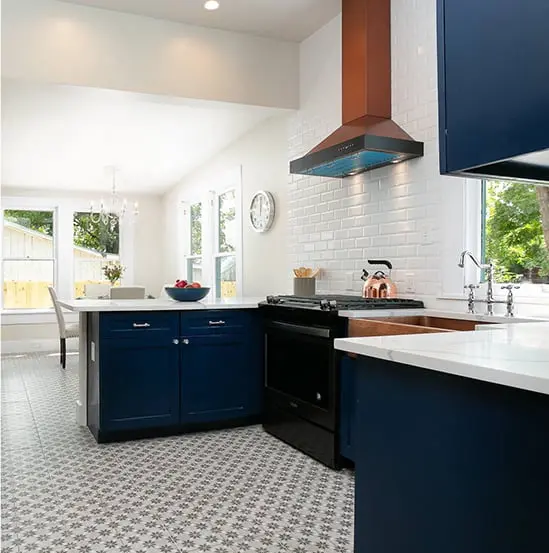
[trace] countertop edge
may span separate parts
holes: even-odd
[[[70,311],[78,313],[87,312],[124,312],[147,311],[188,311],[211,310],[252,309],[258,309],[260,300],[242,298],[244,299],[231,302],[180,302],[164,300],[158,302],[152,300],[113,300],[116,302],[111,304],[111,300],[96,300],[92,303],[93,300],[59,300],[60,306]],[[77,303],[81,301],[81,306]]]
[[[380,359],[427,369],[456,376],[502,385],[533,392],[549,395],[549,380],[530,375],[514,373],[501,369],[495,369],[487,367],[482,367],[468,363],[430,357],[426,357],[420,353],[405,351],[390,350],[386,348],[360,344],[355,345],[346,341],[347,339],[335,339],[335,346],[337,350],[362,356]]]

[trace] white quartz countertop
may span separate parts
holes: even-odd
[[[162,299],[120,300],[83,299],[63,300],[58,300],[61,306],[71,311],[78,312],[113,312],[136,311],[177,311],[200,310],[235,309],[244,309],[257,308],[260,301],[264,301],[264,298],[247,298],[207,299],[197,302],[179,302],[168,298]]]
[[[529,322],[503,325],[501,328],[479,331],[376,337],[335,339],[335,346],[338,350],[425,368],[455,375],[537,392],[549,395],[549,322]]]

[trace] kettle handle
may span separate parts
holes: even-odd
[[[384,265],[390,270],[392,270],[393,267],[391,262],[387,260],[373,260],[368,259],[367,262],[372,265]]]

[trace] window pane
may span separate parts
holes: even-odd
[[[87,284],[110,284],[103,274],[103,267],[109,262],[119,262],[119,221],[117,215],[109,214],[102,218],[97,214],[92,215],[88,212],[75,212],[73,218],[73,247],[74,269],[74,297],[81,297],[85,295],[85,288]]]
[[[236,297],[237,293],[236,278],[236,256],[230,256],[216,257],[216,294],[218,298],[223,298]]]
[[[202,268],[202,258],[188,258],[187,261],[187,280],[190,282],[198,282],[202,284],[203,273]]]
[[[3,260],[3,308],[8,309],[29,309],[48,308],[52,307],[48,286],[53,286],[54,260],[42,261],[28,259],[30,260]]]
[[[11,210],[4,210],[3,258],[42,258],[54,258],[53,230],[54,226],[53,211]]]
[[[202,203],[198,203],[191,205],[191,255],[201,255],[202,251]]]
[[[236,207],[236,195],[234,189],[218,196],[218,221],[219,237],[218,250],[220,253],[233,252],[236,250],[237,234]]]
[[[118,216],[111,214],[101,217],[97,213],[91,214],[88,212],[76,212],[73,218],[73,240],[75,248],[79,248],[88,252],[98,253],[104,256],[115,255],[119,255],[119,223]]]
[[[74,297],[85,297],[86,285],[91,284],[104,284],[110,286],[110,282],[106,278],[103,273],[103,268],[106,264],[106,260],[100,256],[95,259],[86,256],[85,251],[84,253],[75,248],[74,251]],[[108,261],[118,261],[118,256],[109,256]]]
[[[549,282],[549,237],[544,237],[541,206],[540,202],[549,202],[549,196],[543,190],[538,191],[536,186],[521,182],[495,181],[486,181],[485,234],[485,256],[495,264],[495,275],[497,282],[511,282],[519,280],[536,284]],[[549,226],[548,220],[545,225]]]

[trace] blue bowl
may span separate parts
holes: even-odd
[[[166,292],[169,297],[177,301],[186,302],[192,302],[199,301],[206,297],[210,291],[210,287],[196,288],[185,288],[169,287],[165,287]]]

